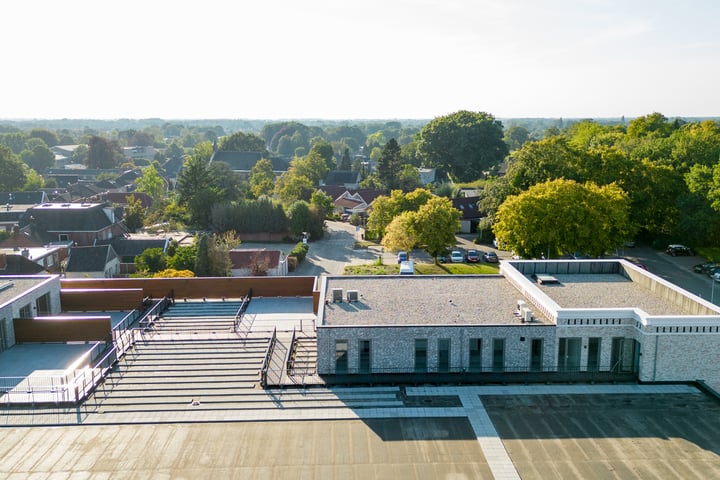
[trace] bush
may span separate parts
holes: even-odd
[[[295,271],[297,267],[298,263],[298,261],[297,257],[293,256],[288,256],[288,271],[291,272]]]
[[[309,249],[308,245],[302,242],[298,242],[288,255],[293,256],[297,258],[298,263],[302,262],[305,258]]]

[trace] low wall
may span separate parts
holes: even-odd
[[[13,319],[16,343],[66,342],[71,341],[84,341],[88,342],[103,341],[108,341],[112,336],[111,317],[107,316],[99,316],[97,317],[42,317]]]
[[[101,288],[69,288],[62,286],[60,293],[60,298],[62,311],[115,311],[141,309],[144,296],[142,288]],[[61,285],[65,285],[66,280],[62,280]]]
[[[275,297],[313,296],[316,277],[294,276],[292,277],[203,277],[181,278],[130,278],[108,279],[63,279],[60,284],[63,290],[85,289],[98,290],[117,290],[138,289],[142,290],[142,297],[160,298],[172,294],[177,298],[238,298],[246,295],[251,288],[254,296]]]

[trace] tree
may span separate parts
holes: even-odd
[[[212,146],[206,142],[196,146],[193,153],[184,164],[177,182],[177,189],[180,205],[186,206],[190,217],[190,224],[205,229],[210,223],[212,206],[221,201],[223,197],[222,192],[215,183],[208,164],[209,159],[212,154]]]
[[[123,219],[126,226],[131,232],[135,232],[143,226],[145,215],[145,208],[140,200],[131,195],[127,199],[127,205],[124,210],[124,217]]]
[[[154,201],[158,201],[163,198],[165,191],[165,183],[163,179],[159,174],[157,170],[153,164],[152,164],[143,170],[143,175],[135,179],[136,191],[149,195]]]
[[[403,212],[394,218],[387,227],[385,235],[382,240],[382,244],[385,249],[395,252],[400,251],[411,251],[417,243],[417,235],[414,229],[414,218],[415,212]]]
[[[318,150],[312,150],[304,157],[295,157],[291,163],[291,168],[297,175],[304,176],[312,182],[313,186],[317,186],[326,176],[330,169],[327,164],[327,161]]]
[[[88,142],[87,164],[88,168],[101,169],[105,169],[114,168],[117,164],[117,160],[122,154],[119,144],[115,141],[111,141],[102,137],[96,136],[92,136]]]
[[[403,164],[397,178],[398,186],[403,192],[409,192],[422,187],[422,183],[420,177],[419,168],[409,164]]]
[[[347,171],[351,170],[352,166],[352,164],[350,156],[350,152],[348,148],[344,148],[343,154],[342,158],[338,167],[338,169],[343,171]]]
[[[198,242],[197,253],[194,271],[197,277],[226,277],[231,275],[232,264],[229,254],[229,250],[240,244],[239,240],[234,234],[234,232],[227,232],[226,234],[218,235],[202,234]]]
[[[328,171],[336,169],[336,163],[334,155],[334,151],[332,145],[321,138],[318,137],[311,140],[312,146],[311,146],[309,154],[316,154],[320,157],[324,159]]]
[[[289,228],[290,233],[297,237],[301,237],[303,233],[311,230],[312,228],[313,218],[309,204],[305,201],[297,201],[292,204],[288,210]]]
[[[501,123],[488,113],[478,112],[461,111],[434,119],[419,132],[418,155],[426,166],[437,168],[439,174],[447,174],[460,181],[472,181],[484,176],[484,172],[502,163],[508,152],[503,137],[503,128]]]
[[[432,197],[423,205],[417,211],[413,216],[413,229],[417,236],[417,243],[437,261],[438,256],[456,243],[455,234],[460,228],[461,212],[454,207],[451,200],[441,197]]]
[[[508,197],[498,210],[493,230],[496,237],[521,256],[538,257],[542,254],[553,256],[566,252],[580,251],[596,256],[613,249],[635,234],[635,229],[629,220],[630,203],[626,193],[614,184],[600,187],[592,183],[581,184],[571,180],[560,179],[537,184],[520,194]]]
[[[578,167],[583,152],[571,145],[565,136],[555,136],[541,140],[527,143],[510,157],[506,176],[510,185],[519,190],[525,190],[535,184],[559,178],[579,180]]]
[[[8,147],[0,144],[0,191],[9,192],[17,191],[22,189],[26,181],[25,166]]]
[[[402,164],[401,151],[400,147],[395,139],[391,138],[383,148],[377,166],[378,177],[389,190],[399,188],[399,177]]]
[[[44,172],[55,164],[55,157],[52,151],[46,145],[36,145],[30,150],[25,150],[21,152],[20,157],[23,162],[31,168],[38,172]]]
[[[258,136],[241,132],[237,132],[227,137],[225,137],[219,142],[218,150],[223,151],[250,152],[266,152],[266,145],[264,140]]]
[[[275,193],[284,205],[289,205],[298,200],[303,200],[308,201],[316,188],[312,181],[305,176],[300,174],[294,167],[291,167],[279,177],[275,184]]]
[[[522,147],[526,142],[530,140],[530,132],[524,127],[515,125],[508,128],[505,132],[504,136],[504,140],[509,150],[512,151],[516,150]]]
[[[39,128],[36,128],[31,130],[29,134],[29,138],[37,138],[42,140],[47,147],[51,147],[55,146],[59,144],[59,140],[57,134],[51,130]]]
[[[173,253],[167,260],[167,267],[176,270],[185,270],[194,271],[198,247],[196,243],[192,245],[184,246],[178,246]]]
[[[273,191],[275,183],[275,175],[273,171],[272,161],[264,158],[258,161],[252,168],[249,175],[249,179],[250,191],[255,198],[258,198],[263,195],[270,195]]]
[[[406,194],[399,190],[393,190],[389,197],[385,196],[377,197],[373,203],[373,208],[367,222],[367,228],[372,232],[382,238],[385,234],[386,229],[395,217],[406,211],[416,211],[433,197],[431,192],[425,189],[417,189]]]
[[[161,248],[150,248],[143,251],[143,253],[135,258],[135,263],[137,271],[146,275],[150,273],[154,273],[165,269],[166,267],[167,257]]]

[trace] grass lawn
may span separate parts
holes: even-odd
[[[415,270],[417,275],[434,275],[457,274],[497,274],[499,270],[498,264],[477,263],[473,264],[461,263],[433,264],[434,263],[415,263]],[[395,275],[399,274],[399,265],[395,264],[385,265],[378,265],[376,262],[371,264],[346,266],[344,270],[344,275]]]

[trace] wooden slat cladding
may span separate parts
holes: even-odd
[[[62,342],[77,341],[85,341],[89,342],[100,341],[107,341],[111,339],[111,318],[107,316],[100,316],[96,317],[38,317],[31,319],[13,319],[16,343]]]
[[[103,288],[103,285],[99,285],[98,288],[70,288],[62,287],[60,294],[62,311],[115,311],[141,309],[144,296],[142,288]]]

